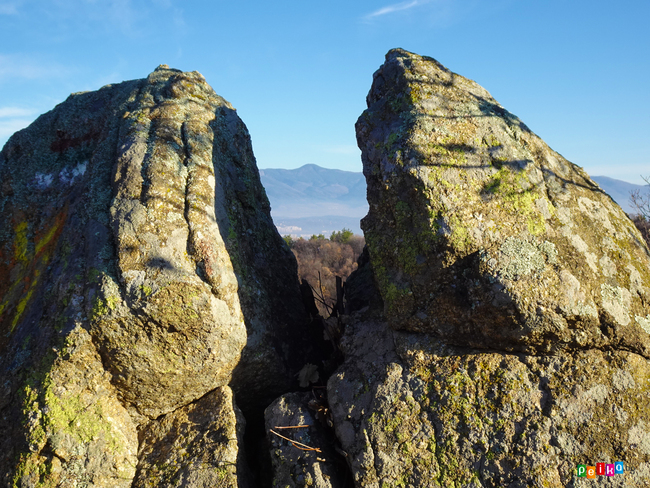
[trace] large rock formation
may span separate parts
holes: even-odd
[[[627,216],[578,168],[553,151],[477,84],[449,71],[433,59],[394,49],[375,75],[366,110],[356,125],[368,186],[369,214],[362,222],[386,317],[357,315],[348,323],[341,345],[347,360],[328,381],[328,395],[337,434],[358,487],[408,486],[526,487],[582,486],[575,470],[579,464],[624,462],[625,473],[601,480],[609,486],[647,486],[650,470],[650,262],[648,250]]]
[[[483,87],[444,68],[435,60],[394,49],[387,56],[386,63],[377,71],[367,100],[368,108],[357,121],[357,135],[368,185],[369,213],[362,223],[389,321],[394,328],[432,333],[454,344],[532,352],[603,348],[625,349],[650,358],[650,273],[648,249],[634,226],[621,209],[583,171],[552,150],[521,121],[498,104]]]
[[[160,460],[178,460],[176,472],[166,471],[167,486],[209,486],[223,464],[234,463],[244,421],[226,428],[204,411],[215,408],[231,419],[240,418],[227,385],[231,382],[241,407],[255,410],[289,388],[309,349],[300,339],[305,316],[301,301],[294,259],[273,226],[246,128],[230,104],[214,93],[199,73],[184,73],[161,65],[146,79],[106,86],[96,92],[78,93],[12,137],[0,153],[0,331],[0,473],[6,486],[67,486],[70,479],[92,486],[132,486],[150,486],[148,479]],[[218,430],[211,442],[192,441],[198,434],[178,431],[190,417],[200,432]],[[164,438],[174,445],[185,439],[201,447],[191,451],[158,452]],[[213,473],[192,474],[209,463]],[[222,438],[230,444],[221,451],[214,446]]]
[[[252,487],[259,480],[246,466],[242,445],[259,446],[259,438],[243,437],[247,418],[258,425],[265,406],[267,428],[309,425],[269,439],[274,486],[347,486],[351,474],[357,487],[416,486],[518,487],[581,486],[577,465],[624,461],[625,473],[601,480],[609,486],[642,487],[650,476],[650,254],[632,223],[583,171],[554,152],[478,85],[449,71],[432,59],[393,49],[376,75],[357,129],[368,186],[369,214],[363,222],[369,247],[346,286],[350,316],[341,318],[343,363],[329,379],[326,392],[287,393],[300,366],[323,359],[316,345],[323,331],[307,328],[293,258],[273,227],[246,130],[232,107],[209,87],[198,73],[184,73],[161,66],[147,78],[75,95],[11,138],[0,154],[0,475],[4,486],[208,487],[229,486]]]

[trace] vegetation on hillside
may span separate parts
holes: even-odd
[[[630,216],[635,225],[640,231],[648,246],[650,247],[650,191],[642,192],[640,190],[636,190],[630,193],[630,203],[636,210],[636,212]],[[642,177],[647,184],[650,185],[650,177]]]
[[[320,314],[327,317],[336,301],[336,276],[342,277],[343,281],[357,268],[357,260],[362,251],[366,240],[361,236],[355,235],[348,228],[332,233],[328,239],[323,234],[313,235],[308,239],[301,238],[295,239],[290,236],[285,236],[284,239],[296,257],[298,264],[298,273],[301,280],[306,280],[314,288],[316,296],[320,296],[322,291],[322,303],[316,299]]]

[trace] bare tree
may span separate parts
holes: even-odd
[[[640,216],[646,221],[650,220],[650,191],[633,190],[630,195],[630,203],[637,211],[636,215]],[[644,181],[650,186],[650,177],[641,176]]]
[[[308,239],[301,238],[287,241],[298,262],[298,273],[300,278],[313,285],[313,292],[317,307],[321,315],[326,316],[330,315],[337,300],[336,276],[345,280],[357,267],[356,261],[366,242],[362,236],[353,235],[351,231],[344,229],[342,231],[333,233],[330,239],[325,238],[322,234]]]
[[[630,202],[637,212],[631,215],[632,220],[641,233],[650,248],[650,190],[643,191],[639,190],[633,190],[630,195]],[[646,177],[642,176],[643,180],[650,186],[650,177]]]

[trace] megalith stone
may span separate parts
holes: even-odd
[[[623,462],[624,472],[600,480],[612,487],[644,487],[650,474],[650,339],[648,290],[650,263],[647,247],[625,214],[583,171],[554,152],[477,84],[451,72],[434,60],[398,49],[388,52],[385,63],[375,74],[366,109],[356,124],[368,187],[369,214],[363,221],[372,271],[383,301],[349,317],[340,345],[346,360],[328,380],[328,398],[336,433],[358,487],[411,486],[520,487],[583,486],[577,466]]]
[[[75,470],[77,460],[90,459],[95,440],[110,446],[93,476],[96,480],[118,476],[114,486],[129,486],[135,471],[138,441],[135,428],[178,410],[231,383],[244,408],[286,392],[309,351],[300,334],[306,316],[301,302],[295,260],[272,224],[268,200],[260,183],[248,131],[230,104],[215,93],[198,72],[185,73],[162,65],[146,78],[106,86],[95,92],[77,93],[11,137],[0,153],[0,411],[0,472],[8,484],[22,478],[30,487]],[[74,422],[79,409],[95,427],[90,428]],[[60,422],[65,423],[70,435],[58,435]],[[76,345],[83,338],[83,354]]]
[[[622,348],[650,358],[650,255],[641,235],[618,205],[593,182],[583,170],[556,153],[515,116],[503,108],[480,85],[448,70],[434,59],[396,49],[388,52],[385,63],[375,74],[367,99],[368,107],[355,125],[368,186],[369,214],[361,220],[389,323],[397,329],[434,333],[450,343],[475,347],[498,347],[514,351],[535,352],[591,348]]]

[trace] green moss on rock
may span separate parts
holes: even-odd
[[[476,347],[506,347],[524,352],[576,347],[623,347],[650,358],[650,338],[639,325],[635,331],[626,329],[635,317],[650,315],[650,254],[625,214],[577,167],[552,150],[516,117],[508,112],[479,85],[448,70],[433,59],[397,49],[389,52],[367,97],[368,108],[356,123],[357,135],[368,186],[369,214],[362,221],[374,269],[384,270],[377,280],[392,327],[436,334],[455,343]],[[621,309],[602,293],[601,285],[624,289],[629,293],[629,307]],[[643,267],[632,285],[629,266]],[[404,306],[401,291],[408,289],[409,298]],[[544,249],[554,248],[552,260]],[[572,327],[578,320],[584,327]]]

